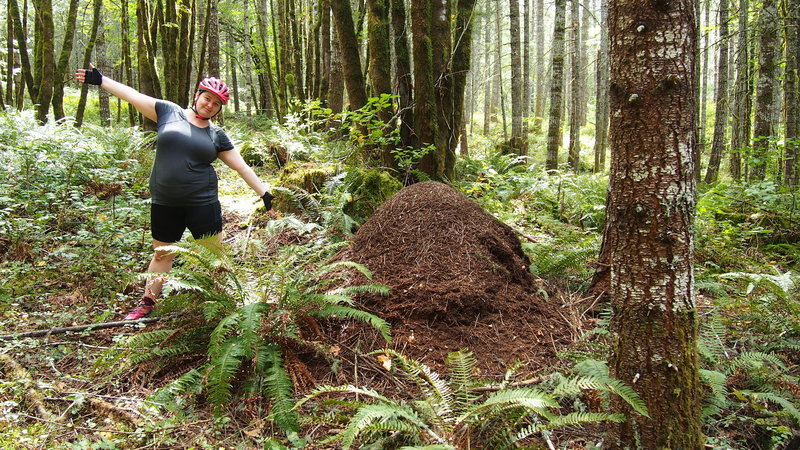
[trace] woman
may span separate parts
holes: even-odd
[[[141,303],[126,316],[124,320],[135,320],[149,315],[161,293],[165,274],[171,270],[175,254],[159,248],[178,242],[187,227],[198,242],[217,251],[221,248],[222,219],[217,187],[217,176],[211,163],[218,158],[235,171],[262,199],[267,210],[271,209],[272,195],[234,147],[224,131],[210,122],[230,99],[229,87],[222,81],[212,77],[203,79],[199,84],[190,108],[182,108],[174,103],[157,99],[141,93],[126,85],[102,75],[98,69],[91,65],[89,69],[78,69],[74,76],[79,82],[96,85],[132,105],[144,116],[158,124],[155,160],[150,178],[151,204],[151,223],[154,252],[147,271],[154,274],[147,282]]]

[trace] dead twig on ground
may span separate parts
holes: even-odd
[[[70,332],[90,331],[119,327],[129,325],[154,323],[159,321],[162,317],[150,317],[141,319],[133,320],[110,322],[95,324],[89,324],[77,326],[50,328],[52,329],[30,331],[5,335],[0,335],[0,341],[5,340],[16,340],[29,337],[37,337]]]

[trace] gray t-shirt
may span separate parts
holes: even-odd
[[[233,149],[233,145],[224,131],[219,127],[212,125],[206,128],[197,127],[187,120],[184,110],[176,104],[166,101],[156,101],[157,133],[156,154],[149,185],[153,204],[168,206],[202,206],[211,204],[218,200],[218,183],[217,176],[212,164],[216,159],[219,152]]]

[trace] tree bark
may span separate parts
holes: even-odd
[[[563,72],[564,64],[566,0],[555,0],[555,17],[552,50],[552,74],[550,96],[550,106],[548,126],[546,166],[546,170],[553,170],[558,168],[558,155],[562,137],[562,131],[561,124],[563,112]]]
[[[343,64],[340,46],[338,42],[332,42],[331,49],[331,62],[330,81],[328,99],[328,107],[335,113],[343,112],[344,107],[344,76],[342,68]],[[332,23],[332,33],[338,36],[335,23]]]
[[[718,46],[717,82],[715,98],[716,107],[713,137],[710,156],[705,178],[705,183],[711,183],[716,182],[726,143],[726,133],[728,118],[728,59],[729,47],[728,18],[728,0],[720,0],[718,22],[719,37]]]
[[[695,172],[696,180],[700,180],[701,175],[702,159],[706,144],[706,133],[707,101],[708,97],[707,92],[709,57],[711,53],[709,43],[710,31],[706,31],[703,37],[702,56],[702,65],[700,74],[701,80],[699,90],[699,113],[698,124],[699,134],[698,141],[694,157],[695,159]],[[707,25],[711,23],[710,16],[710,1],[705,2],[705,12],[703,16],[698,16],[698,20],[702,28],[709,28]],[[705,22],[702,22],[702,17],[705,17]]]
[[[739,0],[739,18],[736,54],[736,73],[733,120],[729,171],[734,180],[739,181],[742,176],[742,160],[741,156],[750,141],[750,119],[752,102],[751,93],[751,64],[749,54],[749,33],[748,29],[749,17],[749,0]]]
[[[351,7],[349,1],[331,1],[331,8],[335,23],[342,61],[342,69],[350,107],[351,110],[356,110],[366,105],[367,101],[366,89],[359,56],[359,47],[354,25]]]
[[[130,51],[130,43],[128,34],[129,30],[129,17],[128,2],[121,2],[120,8],[121,12],[121,27],[120,31],[121,39],[120,38],[121,47],[123,70],[125,83],[130,86],[134,85],[132,62]],[[134,126],[136,122],[136,112],[133,106],[126,102],[126,106],[128,113],[129,122],[130,126]]]
[[[697,335],[698,320],[694,296],[693,257],[693,226],[696,194],[691,150],[696,145],[694,95],[695,75],[692,69],[696,53],[694,0],[643,3],[637,0],[615,0],[610,2],[609,20],[611,75],[611,141],[613,150],[604,245],[610,250],[612,318],[610,328],[613,341],[610,374],[632,386],[646,403],[650,418],[637,414],[622,400],[613,400],[612,408],[627,415],[627,422],[610,425],[609,448],[698,449],[704,447],[700,424],[700,392]],[[635,61],[630,59],[631,54],[639,55]]]
[[[406,148],[415,144],[412,131],[414,127],[412,79],[411,62],[408,38],[405,3],[403,0],[390,0],[392,27],[394,33],[395,77],[396,94],[398,95],[398,113],[400,121],[400,148]]]
[[[218,0],[208,0],[210,5],[207,14],[209,14],[208,21],[209,26],[207,40],[208,40],[207,57],[207,71],[205,75],[221,78],[220,63],[220,36],[219,25]]]
[[[379,97],[383,95],[391,95],[392,91],[391,80],[390,33],[389,10],[388,0],[367,0],[368,26],[368,37],[369,75],[373,97]],[[391,148],[376,149],[379,153],[376,158],[384,167],[391,168],[395,166],[394,157],[391,152]],[[391,106],[378,110],[378,117],[388,128],[392,126],[390,122],[392,115]]]
[[[414,93],[415,99],[414,115],[415,119],[415,134],[417,138],[417,146],[421,148],[432,146],[433,150],[428,152],[420,161],[419,167],[424,173],[436,175],[442,172],[437,163],[436,155],[437,149],[435,140],[438,133],[438,111],[434,80],[434,67],[432,43],[432,12],[431,0],[411,0],[411,24],[412,22],[414,61],[413,59],[415,87]]]
[[[38,69],[40,74],[39,83],[38,94],[36,98],[37,108],[36,116],[38,121],[43,124],[47,121],[47,115],[49,111],[53,93],[53,87],[55,83],[55,67],[54,32],[53,9],[51,0],[36,0],[35,4],[37,21],[36,20],[37,36],[42,41],[37,44],[39,54],[35,58],[38,62]]]
[[[448,79],[453,79],[450,88],[452,103],[452,116],[446,119],[450,124],[450,135],[448,139],[448,149],[445,172],[451,179],[455,177],[455,149],[461,142],[463,146],[462,150],[466,149],[466,137],[463,133],[465,129],[464,125],[465,96],[467,81],[467,77],[471,70],[473,39],[473,25],[476,0],[459,0],[455,14],[453,34],[454,38],[452,56],[448,58],[451,63],[451,75]],[[525,150],[524,141],[522,141]]]
[[[784,111],[785,126],[783,178],[784,185],[794,186],[798,183],[797,171],[798,133],[800,107],[798,95],[798,52],[800,52],[800,28],[799,24],[800,20],[800,6],[796,0],[786,0],[786,12],[784,29],[786,45],[785,50],[784,99],[785,106]]]
[[[764,180],[773,134],[772,106],[775,99],[776,68],[778,33],[778,13],[776,0],[764,0],[759,15],[759,38],[760,50],[758,56],[759,73],[756,88],[755,118],[753,140],[753,152],[752,159],[747,163],[752,167],[751,174],[751,180]]]
[[[607,10],[608,0],[600,0],[600,30],[601,34],[599,48],[597,53],[596,96],[595,138],[594,157],[594,172],[600,172],[604,170],[605,166],[608,141],[609,109],[609,77],[608,54],[609,49],[607,19]]]
[[[88,67],[91,60],[91,55],[97,38],[102,10],[103,2],[102,0],[94,0],[93,16],[91,28],[91,33],[84,54],[82,67]],[[76,115],[76,126],[79,127],[82,125],[87,99],[89,85],[85,83],[81,85],[81,94]]]
[[[78,5],[78,0],[70,0],[70,3],[66,18],[66,28],[58,60],[55,71],[55,75],[52,99],[53,113],[55,119],[60,121],[65,115],[63,105],[63,92],[65,81],[71,75],[71,71],[67,71],[67,67],[72,51],[74,40],[76,22]]]
[[[27,36],[26,27],[24,27],[20,18],[20,11],[18,5],[17,0],[9,0],[9,5],[10,9],[8,13],[11,15],[14,23],[14,31],[19,52],[22,71],[22,75],[29,93],[31,100],[35,103],[38,97],[38,86],[34,82],[33,73],[28,54],[27,43]]]
[[[571,3],[571,24],[570,28],[571,42],[571,49],[570,53],[571,61],[571,72],[569,122],[568,165],[576,174],[579,170],[580,158],[580,142],[581,106],[581,81],[582,63],[580,57],[581,47],[580,36],[580,6],[577,1],[573,0]]]
[[[523,105],[522,101],[523,89],[521,47],[519,9],[518,0],[510,0],[509,5],[510,37],[511,59],[511,114],[512,118],[511,133],[511,137],[509,143],[509,151],[516,154],[523,155],[525,154],[522,143],[522,109]]]
[[[98,26],[98,35],[95,47],[95,51],[97,64],[103,67],[111,67],[106,55],[106,49],[105,30],[103,26],[102,14]],[[110,93],[100,88],[98,91],[99,102],[98,100],[100,122],[101,126],[106,127],[110,126],[111,121],[110,100]]]
[[[544,50],[545,42],[544,19],[544,0],[536,0],[536,62],[536,95],[534,111],[533,131],[538,134],[541,130],[544,115],[546,82]]]

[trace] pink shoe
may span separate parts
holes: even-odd
[[[150,298],[146,298],[141,301],[139,305],[134,309],[126,316],[125,316],[124,320],[135,320],[143,318],[147,316],[151,313],[154,308],[155,304]]]

